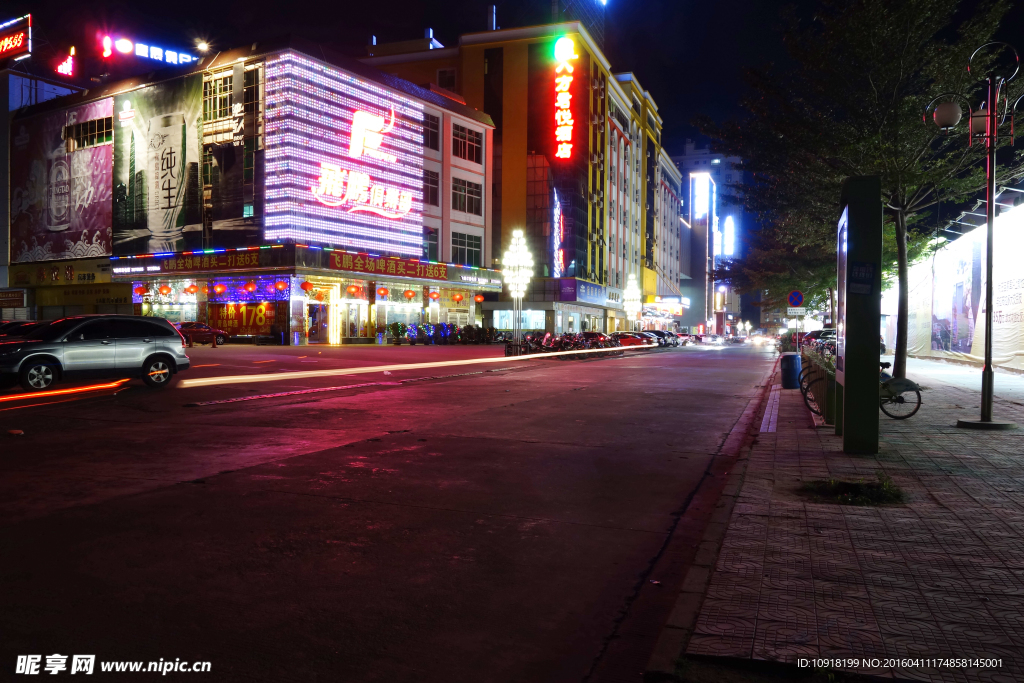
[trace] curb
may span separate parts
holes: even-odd
[[[692,635],[732,512],[740,491],[751,445],[756,435],[756,418],[766,403],[771,387],[771,381],[778,371],[780,356],[762,378],[760,394],[751,399],[738,422],[729,433],[717,458],[730,459],[724,473],[704,480],[696,495],[704,493],[724,478],[724,485],[713,512],[706,525],[695,557],[685,576],[675,605],[660,634],[643,676],[645,681],[677,681],[676,666]]]

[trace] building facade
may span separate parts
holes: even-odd
[[[480,111],[315,45],[292,40],[222,52],[190,64],[99,87],[21,112],[11,126],[26,133],[13,141],[11,186],[26,198],[11,216],[12,285],[26,288],[37,318],[92,312],[123,312],[205,322],[239,336],[268,336],[289,344],[369,342],[390,322],[479,324],[483,295],[500,291],[500,274],[485,267],[492,240],[491,193],[493,121]],[[83,199],[55,219],[51,198],[61,190],[51,182],[39,190],[31,169],[58,163],[70,168],[69,192]]]
[[[738,204],[722,202],[723,194],[737,194],[744,182],[741,159],[716,153],[707,147],[698,147],[692,140],[686,140],[684,154],[672,158],[682,175],[690,178],[691,188],[694,193],[690,209],[690,228],[706,231],[707,255],[699,257],[706,260],[708,274],[723,266],[725,259],[739,257],[742,243],[742,229],[753,222]],[[681,286],[692,296],[703,294],[705,312],[702,319],[695,311],[685,317],[688,327],[703,325],[708,332],[723,335],[733,335],[744,332],[742,297],[724,283],[709,279],[703,286],[691,280],[682,282]],[[758,323],[757,319],[749,321],[753,328]]]
[[[614,73],[599,45],[581,22],[565,23],[464,34],[456,47],[445,48],[430,36],[421,41],[369,46],[366,63],[428,88],[436,88],[490,115],[494,122],[494,200],[491,213],[496,236],[489,262],[497,268],[514,229],[524,229],[537,267],[524,303],[524,329],[541,329],[556,333],[587,330],[608,331],[626,329],[621,295],[631,273],[652,301],[660,292],[678,294],[678,208],[661,209],[672,204],[671,194],[678,196],[679,172],[664,168],[668,161],[661,149],[661,119],[653,98],[630,73]],[[511,327],[511,301],[501,300],[484,303],[497,327]],[[671,231],[672,237],[662,239],[662,230]]]

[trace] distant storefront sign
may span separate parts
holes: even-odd
[[[415,259],[388,258],[359,253],[337,252],[330,253],[329,268],[333,270],[340,270],[386,276],[388,275],[439,280],[448,280],[447,264],[426,263]]]
[[[25,294],[24,290],[14,289],[0,290],[0,308],[19,308],[25,306]]]

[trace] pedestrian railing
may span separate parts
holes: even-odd
[[[816,414],[821,416],[826,424],[834,424],[836,412],[836,387],[834,358],[819,353],[811,349],[803,348],[801,355],[801,361],[800,388],[809,409]]]

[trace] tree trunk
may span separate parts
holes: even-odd
[[[894,377],[904,378],[906,374],[906,369],[908,337],[909,297],[906,215],[903,209],[897,209],[895,216],[895,232],[897,249],[898,293],[897,328],[895,355],[892,371]]]

